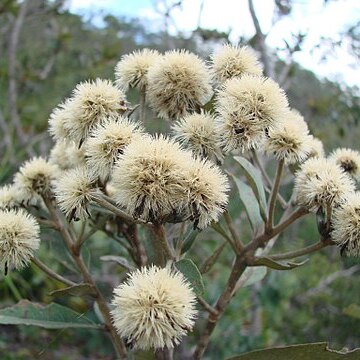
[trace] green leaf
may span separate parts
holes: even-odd
[[[234,176],[232,176],[237,186],[239,193],[240,198],[243,203],[245,207],[246,212],[252,227],[255,232],[263,225],[263,218],[261,217],[259,203],[254,193],[250,187],[246,183],[239,179]]]
[[[262,217],[265,222],[267,218],[267,210],[266,197],[263,183],[262,178],[260,171],[251,164],[248,160],[244,158],[239,156],[235,156],[234,158],[240,165],[244,171],[247,179],[260,205],[260,212]]]
[[[254,266],[266,266],[273,269],[278,270],[289,270],[303,265],[309,260],[307,259],[298,263],[285,261],[287,262],[278,262],[270,258],[266,257],[259,257],[261,258],[257,258],[254,264]]]
[[[344,309],[343,308],[343,313],[346,315],[356,318],[360,319],[360,306],[356,304],[352,304],[350,305]]]
[[[294,345],[254,351],[241,355],[230,358],[227,360],[307,360],[311,359],[318,360],[358,360],[360,357],[360,349],[356,349],[348,352],[341,352],[329,349],[326,341],[321,343],[314,343]]]
[[[21,300],[20,302],[13,306],[0,310],[0,324],[11,325],[32,325],[50,329],[73,328],[101,328],[101,325],[98,324],[89,319],[82,314],[76,312],[64,306],[54,303],[47,305],[37,303],[33,303],[27,300]]]
[[[68,295],[73,296],[77,296],[81,297],[87,295],[96,295],[96,293],[93,287],[89,284],[88,284],[82,283],[84,284],[79,284],[72,286],[53,291],[49,293],[49,295],[57,297],[68,296]]]
[[[214,253],[209,256],[204,262],[201,266],[200,269],[201,274],[207,273],[212,267],[220,255],[227,243],[227,241],[225,241],[219,245],[215,250]]]
[[[261,266],[254,268],[250,268],[248,267],[245,271],[242,276],[246,278],[248,276],[243,285],[243,287],[252,285],[257,282],[262,280],[266,275],[267,271],[267,267],[263,266]]]
[[[200,229],[194,229],[191,227],[188,233],[185,237],[185,239],[181,250],[181,254],[183,254],[189,250],[192,246],[196,238],[201,231]]]
[[[202,277],[196,265],[191,260],[187,259],[183,259],[175,263],[175,267],[182,273],[189,282],[193,288],[195,293],[198,295],[202,295],[203,294],[205,289]]]
[[[114,262],[116,263],[125,269],[129,271],[131,271],[135,270],[135,267],[131,265],[127,259],[123,257],[119,256],[107,255],[99,257],[101,258],[99,259],[106,262]]]

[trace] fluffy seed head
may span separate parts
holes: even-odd
[[[57,165],[61,170],[65,170],[79,166],[85,164],[85,158],[84,149],[82,148],[79,149],[77,145],[72,141],[61,140],[56,142],[52,149],[51,149],[49,158],[49,162]]]
[[[347,173],[355,179],[358,180],[360,179],[360,154],[358,151],[346,148],[338,148],[330,154],[329,158],[333,160]]]
[[[184,205],[187,209],[190,215],[190,219],[194,221],[195,227],[204,228],[212,222],[217,220],[221,214],[226,208],[228,197],[227,193],[229,189],[229,184],[227,178],[221,171],[218,166],[207,160],[196,159],[189,163],[183,163],[184,168],[186,196]]]
[[[85,144],[85,150],[86,162],[89,168],[93,169],[95,173],[99,175],[100,179],[105,180],[109,177],[116,160],[120,154],[122,154],[126,146],[135,138],[140,136],[142,130],[139,125],[123,117],[118,117],[116,118],[110,118],[95,127],[88,138]]]
[[[57,176],[59,172],[59,168],[56,165],[52,164],[41,157],[34,157],[23,164],[15,175],[14,180],[14,184],[18,190],[18,199],[24,201],[29,201],[43,195],[47,196],[51,191],[51,183]]]
[[[199,114],[196,113],[186,116],[175,124],[172,128],[174,135],[174,139],[179,142],[192,151],[194,155],[204,158],[206,157],[213,159],[221,160],[223,156],[218,146],[219,139],[214,118],[210,113],[203,112]]]
[[[49,127],[49,132],[55,141],[62,141],[68,138],[70,133],[68,128],[66,124],[71,124],[73,116],[73,108],[71,99],[67,99],[61,104],[56,107],[52,112],[50,116],[48,121]]]
[[[302,116],[296,112],[289,111],[288,115],[273,126],[269,128],[267,139],[265,144],[265,148],[268,153],[273,153],[278,160],[282,159],[289,164],[294,164],[302,161],[306,159],[311,150],[310,143],[310,138],[307,125]]]
[[[322,141],[312,135],[309,135],[309,141],[310,151],[308,155],[309,159],[310,158],[314,157],[321,158],[325,156],[325,153]]]
[[[332,226],[333,230],[331,234],[332,240],[341,247],[341,252],[349,256],[360,256],[360,192],[355,192],[347,195],[345,202],[339,207],[334,210],[332,218]]]
[[[154,266],[147,268],[142,268],[131,273],[127,281],[114,289],[114,297],[112,303],[115,307],[112,311],[113,322],[120,335],[128,340],[127,342],[137,348],[143,349],[173,347],[179,343],[181,338],[192,329],[197,312],[195,308],[196,297],[191,287],[182,274],[177,271],[173,271],[168,268],[160,268]]]
[[[259,147],[263,143],[265,131],[285,116],[288,111],[288,105],[286,97],[284,93],[274,81],[262,77],[245,74],[240,78],[234,78],[227,81],[218,93],[216,105],[217,111],[219,115],[218,122],[219,132],[222,138],[221,145],[227,152],[235,149],[246,150]]]
[[[29,263],[33,255],[33,252],[39,248],[40,242],[39,236],[40,232],[39,226],[35,219],[29,214],[21,209],[0,210],[0,264],[2,268],[5,267],[5,273],[7,268],[12,269],[14,268],[19,270]]]
[[[326,206],[327,204],[336,206],[344,200],[347,194],[355,189],[353,180],[334,162],[323,158],[311,158],[303,163],[300,169],[296,174],[295,181],[295,189],[298,204],[307,208],[312,211],[317,209],[321,206]]]
[[[94,191],[95,177],[89,169],[84,166],[83,166],[65,171],[54,183],[54,188],[56,199],[61,209],[65,214],[69,220],[73,220],[84,219],[89,216],[89,204],[91,200],[91,195]]]
[[[171,119],[177,119],[196,109],[210,98],[212,91],[210,84],[210,77],[209,72],[204,62],[197,56],[184,50],[180,51],[175,50],[168,52],[148,70],[148,99],[150,104],[156,112],[158,112],[160,117]]]
[[[219,51],[212,55],[211,60],[211,68],[214,80],[219,84],[223,84],[227,80],[235,77],[239,77],[245,74],[262,75],[262,67],[258,60],[257,56],[251,48],[244,46],[245,47],[234,46],[226,43]]]
[[[18,205],[17,199],[18,201],[17,191],[18,191],[14,184],[10,184],[12,185],[5,185],[1,187],[0,188],[0,209],[2,210],[16,208]]]
[[[143,137],[132,142],[126,147],[123,154],[119,156],[119,160],[114,169],[112,179],[112,184],[116,190],[114,197],[117,202],[126,208],[128,212],[136,218],[140,217],[147,221],[162,223],[171,214],[180,212],[179,206],[182,202],[184,196],[183,175],[179,163],[188,163],[192,161],[191,153],[183,151],[178,144],[164,137],[160,136],[155,138],[147,137]]]
[[[147,75],[149,68],[159,60],[160,60],[160,55],[157,50],[143,49],[142,50],[134,52],[130,54],[124,55],[121,59],[117,64],[115,68],[115,72],[116,84],[121,88],[126,90],[130,87],[131,88],[136,87],[141,89],[147,86]]]
[[[123,113],[127,109],[125,95],[122,90],[116,87],[108,80],[96,79],[95,81],[87,82],[83,82],[77,85],[73,92],[69,110],[73,113],[71,117],[64,125],[68,132],[70,137],[78,144],[83,142],[87,137],[92,128],[97,124],[102,122],[110,116],[116,116]]]

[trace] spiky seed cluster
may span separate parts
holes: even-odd
[[[245,74],[262,75],[262,67],[258,60],[257,56],[251,48],[244,46],[245,47],[234,46],[226,43],[219,51],[212,55],[211,60],[211,70],[215,81],[219,84],[223,84],[227,80],[235,77],[239,77]]]
[[[227,178],[220,170],[220,169],[209,161],[198,159],[195,160],[187,164],[183,164],[184,166],[186,197],[185,203],[190,214],[190,219],[194,221],[194,227],[204,228],[212,222],[218,220],[219,216],[226,208],[228,199],[227,192],[229,189],[229,184]]]
[[[268,153],[273,153],[276,158],[285,160],[286,163],[293,164],[301,162],[307,158],[311,150],[310,143],[310,139],[308,127],[302,116],[298,113],[293,111],[289,111],[288,115],[282,119],[273,126],[269,128],[268,135],[265,144],[265,148]]]
[[[146,88],[147,82],[147,74],[150,67],[160,59],[160,55],[157,50],[143,49],[139,51],[135,51],[130,54],[124,55],[121,59],[117,64],[115,68],[115,72],[116,84],[121,88],[125,90],[129,88]]]
[[[10,184],[12,185],[5,185],[1,187],[0,188],[0,209],[4,210],[6,209],[10,209],[14,208],[18,206],[18,195],[17,193],[18,191],[14,184]]]
[[[171,119],[177,119],[196,109],[210,98],[212,90],[210,84],[210,77],[208,69],[205,64],[199,57],[184,50],[180,51],[175,50],[168,52],[148,70],[148,90],[147,94],[149,102],[153,109],[158,112],[160,117]]]
[[[49,158],[49,162],[55,164],[62,170],[66,170],[77,166],[81,166],[85,164],[85,155],[83,147],[79,149],[73,141],[59,140],[55,144],[51,150]]]
[[[312,135],[309,135],[309,141],[310,151],[308,155],[308,158],[310,158],[314,157],[321,158],[325,156],[325,153],[322,141]]]
[[[307,208],[312,211],[317,209],[321,206],[326,207],[326,205],[338,205],[344,200],[347,194],[355,189],[353,180],[334,162],[323,158],[311,158],[303,163],[300,169],[296,174],[295,181],[295,186],[294,190],[297,196],[297,200],[298,204]]]
[[[51,191],[51,183],[58,176],[59,169],[56,165],[52,164],[41,157],[34,157],[23,164],[15,175],[14,180],[14,184],[18,190],[18,196],[19,202],[23,201],[26,202],[39,197],[40,196],[47,196]]]
[[[205,157],[213,159],[221,160],[223,156],[218,146],[219,138],[217,131],[214,117],[209,113],[203,112],[199,114],[196,113],[186,116],[175,124],[172,128],[174,135],[174,139],[179,142],[192,151],[194,155],[205,158]]]
[[[128,212],[136,218],[141,217],[146,221],[155,222],[163,222],[166,217],[175,212],[181,212],[180,205],[183,201],[184,197],[183,176],[179,163],[188,163],[192,161],[191,154],[181,150],[180,145],[162,136],[156,138],[144,137],[132,142],[126,147],[124,152],[120,157],[113,171],[112,184],[116,190],[114,197],[117,202],[126,208]]]
[[[360,179],[360,154],[358,151],[346,148],[338,148],[330,154],[329,158],[333,160],[347,173],[355,179],[358,180]]]
[[[54,183],[54,190],[56,198],[61,210],[63,211],[69,220],[73,220],[84,219],[90,215],[89,206],[91,200],[91,196],[94,191],[95,176],[93,174],[89,169],[84,166],[64,171],[59,178]]]
[[[63,103],[59,104],[51,113],[48,121],[49,126],[48,129],[50,134],[55,141],[63,141],[69,138],[70,132],[67,124],[71,124],[73,116],[73,107],[72,103],[73,103],[72,99],[66,99]]]
[[[112,314],[114,325],[121,336],[127,339],[127,343],[137,348],[146,350],[152,348],[157,349],[166,347],[171,348],[178,344],[183,336],[192,329],[197,312],[195,308],[196,297],[192,289],[181,273],[177,271],[173,271],[168,268],[160,268],[152,266],[131,273],[127,281],[114,289],[114,297],[112,303],[114,307]]]
[[[331,233],[332,240],[341,247],[341,252],[349,256],[360,256],[360,193],[357,192],[347,194],[346,201],[342,205],[334,210],[332,218],[332,226],[333,230]]]
[[[21,209],[18,210],[12,209],[10,210],[0,210],[0,263],[1,267],[5,267],[5,273],[8,267],[10,269],[21,269],[30,261],[33,255],[33,252],[39,248],[40,242],[39,236],[40,230],[39,225],[33,217]]]
[[[116,118],[112,117],[102,123],[97,125],[92,131],[85,144],[85,150],[86,162],[89,168],[93,169],[94,172],[99,175],[100,179],[105,180],[109,177],[116,160],[120,154],[122,154],[126,146],[135,138],[140,136],[142,130],[139,125],[121,116]]]
[[[278,121],[283,118],[288,111],[288,103],[285,94],[273,80],[262,77],[245,74],[240,78],[234,78],[227,81],[219,92],[217,98],[218,126],[222,139],[220,144],[226,152],[238,149],[242,151],[258,147],[263,143],[265,132],[268,128],[272,126]]]

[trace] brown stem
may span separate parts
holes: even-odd
[[[284,230],[290,225],[298,219],[303,216],[309,213],[310,212],[306,209],[302,207],[300,208],[299,208],[292,213],[286,218],[272,229],[272,236],[274,236],[278,234]]]
[[[95,291],[95,300],[103,317],[106,328],[110,336],[118,357],[121,359],[127,359],[127,351],[125,345],[112,323],[111,315],[105,299],[101,292],[94,281],[84,262],[79,250],[76,245],[76,241],[72,237],[68,229],[64,225],[60,215],[50,199],[44,196],[43,199],[54,221],[55,221],[68,249],[79,269],[85,282],[91,285]]]
[[[205,329],[198,342],[198,344],[193,357],[195,359],[201,359],[207,347],[212,333],[217,324],[218,321],[224,312],[225,309],[229,303],[233,295],[233,291],[239,278],[246,268],[246,262],[245,257],[237,256],[233,267],[228,280],[227,285],[224,291],[219,298],[215,306],[216,313],[213,312],[209,314],[207,322]]]
[[[140,121],[143,125],[145,124],[146,112],[146,87],[144,86],[143,85],[140,89]]]
[[[35,265],[49,276],[57,281],[69,286],[73,286],[77,284],[73,282],[72,281],[65,278],[58,274],[46,265],[39,260],[39,259],[35,257],[30,260],[35,264]]]
[[[244,246],[240,238],[240,236],[234,225],[232,218],[228,211],[225,211],[223,214],[225,220],[233,239],[238,251],[239,251],[243,250]]]
[[[135,224],[130,224],[132,225],[128,225],[128,229],[127,230],[123,232],[125,236],[128,240],[130,244],[135,251],[134,251],[136,259],[135,260],[138,266],[142,267],[146,265],[148,260],[145,248],[144,247],[139,238],[138,233],[137,225]]]
[[[157,265],[164,267],[166,262],[165,259],[169,260],[174,260],[175,256],[167,241],[164,226],[160,224],[154,224],[153,227],[153,231],[155,235],[154,244],[154,248],[157,258]]]
[[[197,296],[197,300],[202,307],[208,312],[213,315],[217,316],[218,313],[217,310],[208,303],[200,296]]]

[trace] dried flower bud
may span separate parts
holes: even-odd
[[[57,165],[61,170],[65,170],[79,166],[85,165],[85,158],[84,149],[82,148],[79,149],[73,141],[60,140],[56,142],[54,146],[50,151],[49,162]]]
[[[33,256],[33,252],[39,248],[40,242],[39,236],[40,230],[39,226],[33,216],[21,209],[17,210],[11,209],[13,210],[0,210],[0,261],[1,267],[5,266],[5,274],[8,268],[11,269],[15,268],[19,270],[28,264]]]
[[[5,185],[1,187],[0,188],[0,209],[2,210],[15,208],[19,205],[18,202],[18,197],[17,193],[18,191],[14,184],[10,184],[12,185]]]
[[[148,91],[147,93],[150,106],[158,113],[160,117],[171,119],[177,119],[184,116],[189,112],[196,110],[210,98],[212,91],[210,84],[210,76],[207,68],[204,62],[197,56],[186,51],[174,51],[167,52],[156,64],[149,68],[148,77]]]
[[[333,160],[347,173],[355,179],[359,181],[360,175],[360,154],[358,151],[346,148],[338,148],[330,154],[329,159]]]
[[[189,284],[181,273],[177,271],[172,271],[168,268],[160,268],[153,266],[132,272],[127,281],[114,289],[114,297],[112,303],[115,307],[111,312],[116,329],[122,337],[126,338],[128,344],[141,349],[157,349],[166,347],[171,348],[178,344],[180,340],[187,332],[192,330],[196,313],[195,305],[196,297]]]
[[[317,158],[321,158],[325,156],[324,148],[323,145],[322,141],[312,135],[309,135],[309,141],[310,151],[308,155],[308,158],[313,158],[311,157]]]

